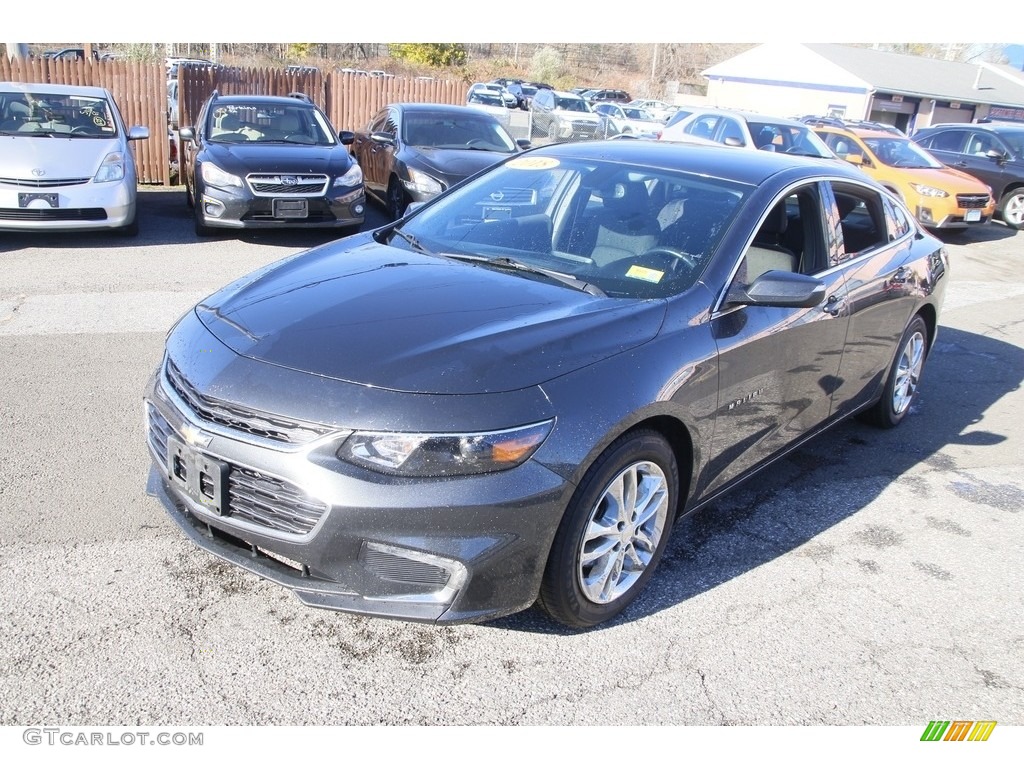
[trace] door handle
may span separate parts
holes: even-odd
[[[834,295],[830,295],[822,309],[826,313],[834,317],[838,317],[846,300]]]

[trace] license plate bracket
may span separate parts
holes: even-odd
[[[304,199],[273,199],[272,204],[273,218],[296,219],[308,217],[308,201]]]
[[[18,203],[20,208],[27,208],[34,201],[38,200],[45,201],[52,208],[59,208],[59,195],[56,193],[18,193]]]
[[[227,495],[229,466],[225,463],[212,458],[193,449],[173,436],[167,438],[167,475],[170,482],[194,501],[215,515],[222,516],[228,512]]]

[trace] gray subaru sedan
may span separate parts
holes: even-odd
[[[937,328],[949,259],[940,241],[919,227],[901,203],[856,170],[823,159],[634,140],[555,145],[518,154],[462,183],[396,222],[301,253],[233,282],[197,305],[174,326],[144,399],[152,471],[149,486],[187,536],[210,553],[293,590],[309,606],[427,622],[481,622],[538,604],[555,620],[573,627],[590,627],[616,616],[641,594],[666,546],[673,524],[836,422],[857,415],[882,427],[894,427],[908,417]]]

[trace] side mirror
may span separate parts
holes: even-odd
[[[143,140],[148,139],[150,134],[148,127],[144,126],[137,125],[130,127],[127,137],[129,141]]]
[[[815,278],[797,273],[778,270],[771,270],[759,276],[748,286],[737,284],[731,287],[726,297],[727,303],[796,308],[808,308],[817,306],[825,298],[826,288],[824,282]]]
[[[734,147],[740,147],[744,146],[743,142],[739,139],[734,137],[726,137],[723,142],[725,146]]]
[[[861,166],[866,165],[864,155],[857,153],[852,153],[845,155],[845,160],[855,165]]]
[[[369,135],[372,141],[393,146],[397,143],[396,142],[394,134],[383,132],[374,132]]]
[[[517,145],[521,150],[530,149],[532,146],[530,139],[524,138],[520,138],[515,141]]]
[[[193,127],[184,127],[179,129],[179,139],[182,141],[195,141],[195,133]]]
[[[1000,151],[996,149],[989,149],[985,154],[986,157],[997,162],[998,163],[1002,164],[1006,159],[1005,155]]]
[[[339,141],[344,145],[350,145],[354,142],[355,136],[354,132],[346,130],[338,132]]]

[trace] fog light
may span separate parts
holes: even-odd
[[[356,204],[353,208],[354,212],[358,215],[360,215],[364,213],[364,206],[361,204]]]
[[[204,198],[203,205],[203,210],[206,215],[212,217],[220,217],[224,211],[224,205],[218,201],[206,198]]]
[[[917,211],[917,217],[920,222],[925,223],[934,223],[933,215],[930,209],[923,207],[918,206]]]

